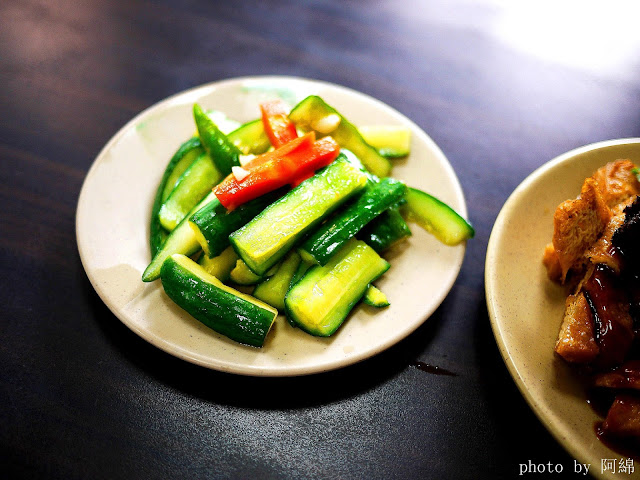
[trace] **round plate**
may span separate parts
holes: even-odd
[[[188,361],[221,371],[260,376],[291,376],[331,370],[357,362],[384,350],[410,334],[441,304],[457,277],[465,251],[464,245],[448,248],[417,227],[409,241],[386,255],[392,267],[376,284],[387,294],[392,306],[383,310],[359,305],[335,335],[327,339],[313,337],[293,327],[280,315],[262,349],[239,345],[207,328],[178,307],[166,296],[159,280],[145,285],[140,276],[150,260],[148,224],[151,206],[158,183],[169,159],[181,143],[195,133],[191,107],[197,101],[206,109],[223,110],[230,118],[243,122],[259,118],[259,102],[278,97],[292,106],[310,94],[318,94],[357,125],[385,124],[408,125],[412,131],[411,157],[395,162],[393,176],[439,197],[466,217],[464,197],[457,178],[446,158],[434,142],[417,126],[398,112],[371,97],[343,87],[322,82],[290,77],[247,77],[207,84],[173,96],[145,110],[122,128],[101,151],[88,173],[79,198],[76,221],[77,242],[83,265],[93,286],[104,302],[119,319],[140,336],[163,350]]]
[[[607,162],[626,157],[638,164],[640,160],[640,139],[624,139],[593,144],[566,153],[549,162],[532,173],[510,196],[497,218],[488,245],[485,270],[486,299],[495,338],[509,371],[526,400],[545,426],[577,461],[591,464],[590,472],[603,478],[616,478],[601,472],[601,460],[622,457],[610,450],[596,438],[594,425],[600,419],[587,402],[586,392],[576,373],[554,353],[554,346],[563,317],[566,294],[565,290],[548,279],[542,260],[544,248],[551,241],[553,230],[553,217],[556,207],[563,201],[577,196],[584,180]]]

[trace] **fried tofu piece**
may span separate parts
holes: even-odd
[[[633,288],[627,294],[628,285],[621,289],[618,280],[629,271],[629,265],[638,265],[638,223],[633,215],[640,215],[637,210],[631,211],[629,205],[639,205],[640,183],[633,170],[636,166],[628,160],[617,160],[602,167],[584,181],[579,197],[561,203],[555,211],[552,243],[545,247],[543,263],[551,280],[570,285],[573,292],[566,300],[564,316],[554,351],[568,363],[586,365],[598,372],[593,379],[595,387],[625,391],[617,395],[602,425],[602,433],[610,438],[626,440],[640,448],[640,359],[625,360],[635,341],[640,342],[637,314],[634,309],[636,297]]]
[[[595,340],[594,323],[592,312],[584,293],[580,292],[567,298],[565,306],[565,313],[563,321],[555,347],[556,353],[570,363],[584,364],[592,362],[596,358],[599,353],[599,348]]]
[[[624,221],[623,208],[631,203],[636,196],[640,194],[640,183],[634,171],[635,166],[631,161],[624,159],[608,163],[599,169],[590,177],[585,180],[578,198],[566,201],[559,205],[554,216],[553,250],[547,245],[543,258],[550,279],[560,283],[564,283],[570,270],[581,272],[587,263],[597,264],[604,263],[618,273],[620,259],[615,256],[612,248],[611,239],[616,230]],[[559,266],[561,275],[556,272]]]
[[[625,159],[608,163],[596,171],[592,177],[597,183],[600,191],[605,202],[609,207],[613,207],[625,201],[631,197],[640,194],[640,184],[637,177],[633,171],[636,166],[629,160]]]
[[[593,178],[589,178],[584,181],[579,198],[565,201],[558,206],[554,215],[554,231],[552,241],[561,269],[561,281],[564,282],[570,269],[583,266],[585,259],[585,251],[600,237],[611,217],[611,212],[598,188],[597,182]]]
[[[543,263],[547,271],[549,279],[555,282],[560,283],[562,280],[562,269],[559,262],[558,256],[552,243],[549,243],[545,248],[543,255]]]

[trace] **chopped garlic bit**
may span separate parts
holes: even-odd
[[[239,166],[232,166],[232,173],[237,181],[242,181],[248,174],[249,176],[249,171],[248,171],[243,168]]]
[[[246,155],[239,155],[239,162],[241,166],[245,166],[245,165],[256,157],[256,155],[252,154],[248,154]]]
[[[312,122],[311,127],[315,130],[323,134],[328,134],[334,131],[339,125],[341,121],[341,117],[337,114],[333,113]]]

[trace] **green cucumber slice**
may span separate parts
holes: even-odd
[[[331,135],[341,147],[351,150],[362,162],[369,171],[379,177],[385,177],[389,175],[391,170],[391,164],[389,160],[379,154],[377,150],[366,142],[356,127],[345,118],[334,108],[325,103],[321,97],[311,95],[303,100],[291,110],[289,117],[301,130],[306,131],[315,130],[318,136]],[[338,119],[338,122],[325,121],[333,117]]]
[[[398,207],[394,207],[387,210],[370,222],[357,236],[367,243],[378,253],[383,252],[398,242],[411,236],[412,232],[400,213]]]
[[[330,336],[340,327],[352,309],[362,297],[370,284],[389,268],[389,263],[382,258],[370,247],[360,240],[352,239],[324,266],[314,266],[309,269],[303,278],[290,289],[285,298],[285,307],[287,315],[303,330],[315,336]]]
[[[373,285],[369,285],[362,299],[363,303],[367,305],[372,306],[378,308],[383,308],[389,306],[390,304],[387,297],[383,292]]]
[[[300,256],[295,250],[291,250],[280,264],[274,274],[258,284],[253,292],[253,296],[276,308],[281,312],[284,312],[284,298],[290,287],[291,281],[301,262]]]
[[[299,248],[300,253],[305,261],[324,265],[334,253],[340,249],[345,243],[373,219],[398,202],[405,196],[406,186],[403,182],[387,177],[376,183],[369,183],[361,195],[347,206],[341,209],[308,237]]]
[[[230,244],[229,235],[243,226],[284,193],[283,189],[278,190],[261,196],[242,205],[231,211],[227,211],[217,199],[211,202],[191,216],[189,221],[205,254],[210,257],[218,255]]]
[[[177,157],[179,154],[179,160],[167,179],[162,192],[162,202],[164,203],[170,194],[177,185],[180,178],[187,169],[198,157],[204,153],[204,151],[198,137],[193,137],[185,142],[176,153]]]
[[[170,231],[174,229],[177,225],[194,206],[208,194],[211,190],[223,177],[208,154],[202,153],[184,172],[160,209],[158,214],[160,222],[164,228]]]
[[[303,259],[299,264],[290,282],[289,288],[290,288],[303,278],[306,273],[314,264],[306,262]]]
[[[339,158],[278,200],[273,203],[243,227],[231,234],[229,238],[237,253],[254,273],[262,275],[285,255],[301,237],[322,221],[334,210],[356,193],[363,189],[367,182],[367,175],[343,158]]]
[[[161,271],[161,281],[166,294],[179,306],[205,325],[219,333],[237,342],[256,347],[262,347],[269,331],[278,314],[277,310],[261,301],[225,285],[214,276],[209,274],[198,264],[184,255],[173,254],[163,263]]]
[[[174,154],[167,165],[157,189],[152,206],[150,220],[150,243],[151,255],[154,256],[161,247],[166,239],[168,233],[161,224],[158,215],[160,209],[174,187],[177,180],[188,167],[200,154],[204,152],[198,138],[191,138],[183,143]]]
[[[231,167],[240,165],[239,158],[241,152],[220,130],[209,116],[203,110],[198,104],[194,104],[193,109],[194,118],[201,142],[205,150],[209,155],[222,175],[225,176],[231,173]]]
[[[198,262],[206,271],[220,280],[220,281],[225,282],[229,280],[231,270],[235,267],[238,258],[237,255],[231,246],[228,246],[224,251],[215,257],[211,258],[204,254],[199,257]]]
[[[406,157],[410,153],[411,131],[407,126],[383,125],[368,125],[366,126],[360,126],[358,129],[364,140],[378,151],[382,156],[392,159]]]
[[[219,129],[223,134],[227,135],[231,132],[239,128],[242,125],[238,122],[228,117],[224,112],[217,110],[207,110],[206,113],[207,115]]]
[[[291,279],[289,286],[289,290],[299,281],[303,278],[306,273],[314,264],[308,263],[302,260],[299,264]],[[297,328],[297,324],[286,314],[286,307],[284,311],[287,320],[290,325]]]
[[[462,217],[447,204],[423,191],[409,187],[405,197],[406,203],[400,207],[400,212],[407,221],[414,222],[432,234],[442,242],[447,245],[453,246],[473,237],[475,235],[475,231],[469,222]]]
[[[200,245],[193,230],[188,224],[188,220],[190,216],[205,205],[212,201],[218,199],[212,191],[197,205],[192,209],[168,236],[161,248],[156,254],[143,273],[142,278],[143,282],[148,282],[153,281],[160,277],[160,272],[163,262],[170,256],[177,253],[185,255],[191,255],[200,250]]]
[[[237,147],[244,155],[252,154],[258,155],[265,152],[271,148],[271,144],[264,130],[264,126],[261,119],[256,119],[242,125],[228,134],[227,137],[231,143]]]
[[[230,280],[238,285],[247,286],[255,285],[263,281],[263,280],[276,272],[278,265],[273,266],[264,276],[258,275],[251,271],[246,264],[241,259],[237,259],[236,263],[230,274]]]

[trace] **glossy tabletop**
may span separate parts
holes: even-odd
[[[210,2],[203,1],[9,0],[0,3],[0,331],[0,470],[7,478],[114,479],[148,478],[267,479],[465,479],[518,477],[523,463],[563,465],[563,477],[573,477],[574,461],[531,411],[509,375],[492,334],[485,300],[484,263],[491,227],[508,196],[534,169],[567,150],[602,140],[640,136],[640,33],[635,2],[556,2],[343,0]],[[469,241],[459,277],[441,306],[408,338],[370,359],[336,371],[292,378],[258,378],[217,372],[177,359],[141,339],[115,317],[92,288],[80,261],[75,232],[75,214],[82,182],[103,145],[131,118],[162,99],[189,88],[222,79],[255,75],[299,76],[339,84],[377,98],[411,119],[439,145],[458,175],[477,236]],[[417,295],[429,295],[413,284]]]

